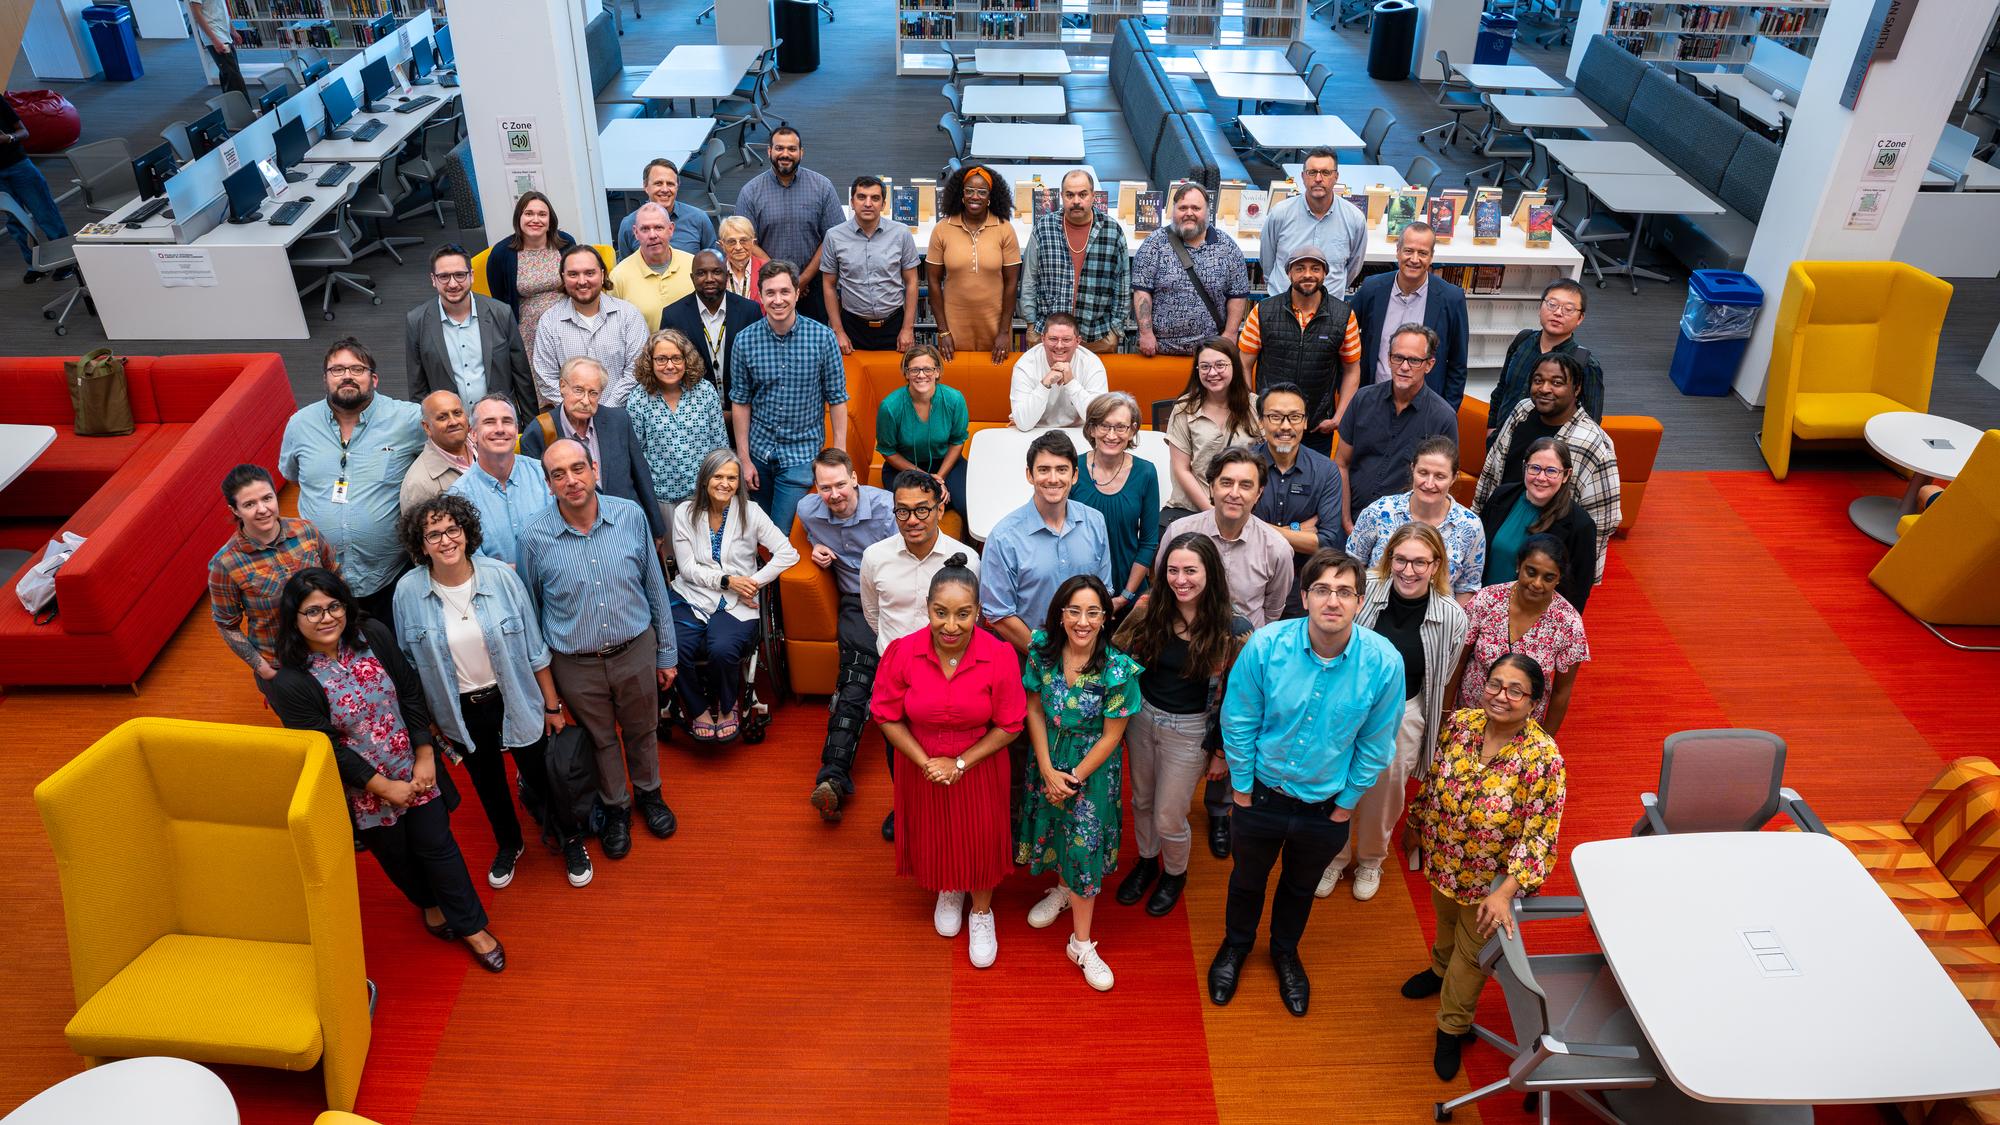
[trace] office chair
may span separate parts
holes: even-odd
[[[1372,13],[1375,0],[1338,0],[1338,10],[1334,23],[1336,30],[1357,22],[1364,22],[1366,30],[1372,30]]]
[[[1446,50],[1439,49],[1434,56],[1443,76],[1440,82],[1435,104],[1452,116],[1448,122],[1421,132],[1418,137],[1419,145],[1435,134],[1443,133],[1444,137],[1439,146],[1441,150],[1449,147],[1457,140],[1467,114],[1486,111],[1488,107],[1475,90],[1452,70]]]
[[[1303,74],[1309,73],[1311,62],[1316,50],[1304,41],[1294,39],[1288,45],[1285,52],[1288,65],[1296,72]]]
[[[443,210],[446,197],[442,189],[443,180],[448,173],[451,155],[458,143],[458,123],[453,117],[427,122],[422,131],[418,156],[403,162],[402,169],[404,176],[415,187],[421,187],[429,198],[398,214],[397,220],[410,218],[425,211],[431,211],[442,229],[445,225]]]
[[[1714,102],[1713,92],[1709,90],[1698,81],[1694,72],[1684,67],[1675,67],[1674,72],[1678,86],[1707,101]]]
[[[1600,289],[1605,283],[1602,266],[1615,260],[1597,248],[1600,243],[1628,243],[1632,231],[1616,215],[1593,207],[1589,192],[1558,169],[1549,178],[1550,185],[1561,185],[1560,197],[1551,194],[1549,198],[1556,224],[1583,256]]]
[[[950,70],[949,81],[955,85],[962,84],[965,79],[977,76],[976,55],[970,50],[961,50],[953,45],[953,41],[947,40],[943,42]]]
[[[1425,189],[1428,197],[1436,194],[1435,181],[1442,175],[1442,170],[1436,162],[1427,156],[1419,155],[1411,160],[1404,172],[1403,177],[1411,188],[1421,187]]]
[[[1321,112],[1319,104],[1322,93],[1332,76],[1332,70],[1324,64],[1314,63],[1310,68],[1305,80],[1306,85],[1314,100],[1311,104],[1295,108],[1296,112],[1307,114],[1317,114]]]
[[[357,258],[380,252],[388,253],[399,265],[405,264],[396,247],[406,245],[422,245],[424,238],[412,236],[390,236],[385,233],[386,223],[398,218],[403,208],[416,194],[402,174],[400,152],[391,152],[377,167],[374,177],[355,179],[355,192],[350,194],[345,206],[349,217],[366,220],[375,237],[354,253]],[[365,191],[360,188],[364,182],[368,185]]]
[[[1714,92],[1714,104],[1734,121],[1741,121],[1741,103],[1739,98],[1735,95],[1719,89]]]
[[[941,86],[941,92],[947,101],[952,113],[963,115],[961,91],[955,83],[949,81]]]
[[[189,137],[187,123],[182,120],[175,120],[161,130],[159,135],[171,146],[178,161],[184,165],[190,162],[194,159],[191,141]]]
[[[939,118],[938,129],[946,135],[952,146],[953,155],[963,159],[969,156],[966,131],[958,114],[948,111]]]
[[[1390,130],[1397,122],[1397,118],[1385,108],[1378,106],[1371,109],[1360,135],[1363,143],[1362,150],[1365,164],[1381,164],[1381,148]]]
[[[206,103],[211,110],[223,112],[225,125],[232,134],[240,131],[256,121],[257,115],[254,107],[245,94],[231,89],[216,97],[207,99]]]
[[[365,252],[360,248],[364,235],[353,217],[351,207],[359,187],[359,180],[350,180],[346,196],[333,208],[331,229],[313,231],[295,243],[289,253],[291,264],[298,268],[324,270],[323,275],[298,290],[302,299],[317,289],[323,291],[322,310],[325,320],[335,319],[331,305],[338,297],[338,290],[343,287],[368,298],[373,305],[380,305],[383,301],[373,288],[371,277],[344,271],[340,268],[352,264]]]
[[[757,122],[751,117],[733,117],[723,116],[717,118],[717,125],[712,135],[723,140],[727,148],[736,152],[739,166],[743,166],[762,159],[749,139],[749,128]]]
[[[62,153],[73,171],[72,183],[81,191],[86,209],[97,216],[109,215],[137,196],[139,192],[137,181],[131,167],[132,156],[126,142],[120,137],[70,147]]]
[[[1510,171],[1509,161],[1519,159],[1524,169],[1531,162],[1538,148],[1527,129],[1506,123],[1498,113],[1489,116],[1475,149],[1475,155],[1494,158],[1489,162],[1465,174],[1464,183],[1469,186],[1478,178],[1482,178],[1489,173],[1493,174],[1495,184],[1500,185],[1511,179],[1520,180],[1520,174]]]
[[[1679,833],[1760,831],[1780,812],[1803,831],[1827,831],[1797,791],[1781,786],[1786,754],[1785,740],[1772,733],[1755,729],[1736,728],[1681,731],[1667,737],[1664,743],[1658,792],[1641,793],[1642,816],[1633,827],[1632,836]]]
[[[717,205],[715,186],[720,177],[720,163],[728,148],[720,136],[711,133],[695,156],[681,168],[680,177],[683,183],[693,182],[700,184],[708,201],[708,209],[712,211]]]
[[[56,321],[54,332],[60,336],[68,334],[67,321],[79,299],[85,301],[87,310],[95,316],[96,309],[83,278],[75,269],[76,261],[72,237],[50,238],[35,223],[25,207],[9,194],[0,191],[0,212],[5,212],[10,225],[17,224],[24,231],[30,247],[28,270],[52,276],[67,270],[77,283],[41,307],[43,318]]]

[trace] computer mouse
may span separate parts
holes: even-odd
[[[126,229],[136,230],[141,228],[143,224],[136,222],[128,222],[124,224]]]

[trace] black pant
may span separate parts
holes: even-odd
[[[816,275],[804,288],[797,302],[796,310],[799,315],[805,316],[824,324],[828,322],[828,316],[822,286],[819,279]]]
[[[438,772],[439,796],[422,805],[402,810],[395,825],[361,829],[360,836],[368,851],[373,854],[389,879],[419,909],[441,908],[446,923],[463,937],[487,929],[488,920],[451,829],[446,806],[451,783],[448,773]]]
[[[393,608],[394,590],[403,571],[399,568],[397,572],[389,576],[380,588],[365,596],[357,595],[355,599],[368,618],[380,621],[389,628],[393,636],[395,628]]]
[[[464,693],[459,696],[460,709],[474,746],[464,748],[464,764],[490,824],[499,852],[508,853],[523,846],[522,829],[515,809],[512,788],[508,785],[502,732],[506,716],[503,699],[496,688],[483,693]],[[523,790],[545,810],[550,807],[545,756],[545,739],[538,738],[533,744],[512,749]],[[567,825],[558,825],[559,835],[570,835]]]
[[[859,742],[869,712],[872,685],[878,661],[876,636],[869,627],[857,596],[842,594],[838,622],[839,673],[831,703],[821,767],[815,783],[831,781],[845,797],[854,791],[851,778]],[[885,744],[892,772],[896,752]]]
[[[1350,825],[1331,821],[1332,801],[1309,805],[1260,783],[1255,784],[1249,807],[1239,805],[1231,811],[1233,868],[1228,887],[1224,945],[1246,951],[1254,943],[1270,870],[1281,862],[1278,884],[1272,895],[1269,947],[1273,955],[1294,955],[1314,903],[1314,892],[1323,872],[1347,841]]]
[[[240,69],[239,56],[234,48],[226,53],[218,51],[212,44],[206,47],[217,68],[219,85],[226,92],[232,90],[243,93],[248,98],[247,85]]]
[[[904,314],[899,309],[877,323],[857,316],[843,308],[840,313],[841,327],[857,350],[897,351],[897,340]]]

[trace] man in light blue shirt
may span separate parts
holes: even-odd
[[[1054,592],[1067,579],[1078,574],[1092,574],[1111,584],[1109,536],[1100,512],[1068,498],[1076,473],[1076,449],[1067,431],[1049,430],[1035,437],[1027,452],[1027,478],[1033,490],[1033,500],[1000,519],[986,540],[980,577],[980,608],[994,632],[1026,655],[1034,629],[1043,627]]]
[[[1218,1006],[1230,1002],[1256,933],[1269,873],[1282,860],[1279,884],[1273,894],[1269,945],[1283,1003],[1294,1016],[1306,1015],[1310,985],[1297,953],[1321,872],[1348,840],[1351,812],[1390,762],[1404,703],[1403,658],[1388,640],[1354,623],[1366,582],[1361,562],[1343,552],[1325,547],[1314,554],[1300,573],[1306,617],[1277,622],[1254,633],[1233,664],[1221,713],[1222,737],[1236,805],[1231,814],[1234,864],[1227,895],[1225,938],[1209,969],[1210,996]]]
[[[393,585],[407,565],[398,531],[401,483],[426,442],[418,404],[379,396],[376,363],[360,341],[346,337],[330,346],[323,363],[327,398],[299,409],[288,421],[280,444],[279,467],[283,476],[298,483],[300,515],[313,523],[334,547],[342,576],[369,616],[392,623]]]
[[[1269,211],[1260,238],[1260,260],[1270,296],[1286,292],[1290,284],[1287,268],[1294,251],[1314,245],[1323,252],[1328,269],[1324,285],[1326,292],[1342,299],[1359,278],[1365,255],[1367,231],[1365,214],[1335,193],[1339,173],[1337,153],[1323,146],[1307,153],[1303,166],[1302,193],[1287,199]]]
[[[520,537],[529,524],[554,503],[538,459],[517,455],[518,424],[510,397],[495,392],[482,398],[474,406],[472,446],[475,454],[474,464],[447,492],[468,499],[480,516],[482,540],[476,554],[520,567]]]

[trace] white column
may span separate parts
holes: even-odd
[[[586,22],[602,9],[597,0],[482,0],[459,11],[450,23],[487,236],[493,242],[512,235],[511,215],[519,187],[531,178],[550,199],[562,228],[583,242],[608,244],[616,231],[609,221],[598,150],[594,102],[585,39]],[[526,127],[532,139],[532,154],[509,153],[503,124]]]
[[[1873,64],[1852,110],[1841,106],[1840,98],[1875,5],[1867,0],[1844,0],[1829,9],[1745,268],[1765,290],[1766,303],[1734,386],[1737,394],[1752,407],[1763,403],[1776,313],[1790,265],[1795,260],[1892,260],[1939,131],[1961,89],[1959,83],[1981,51],[2000,0],[1936,0],[1916,5],[1896,58]],[[1879,136],[1909,135],[1912,144],[1893,181],[1864,181]],[[1862,187],[1890,187],[1874,229],[1848,229],[1849,213]]]

